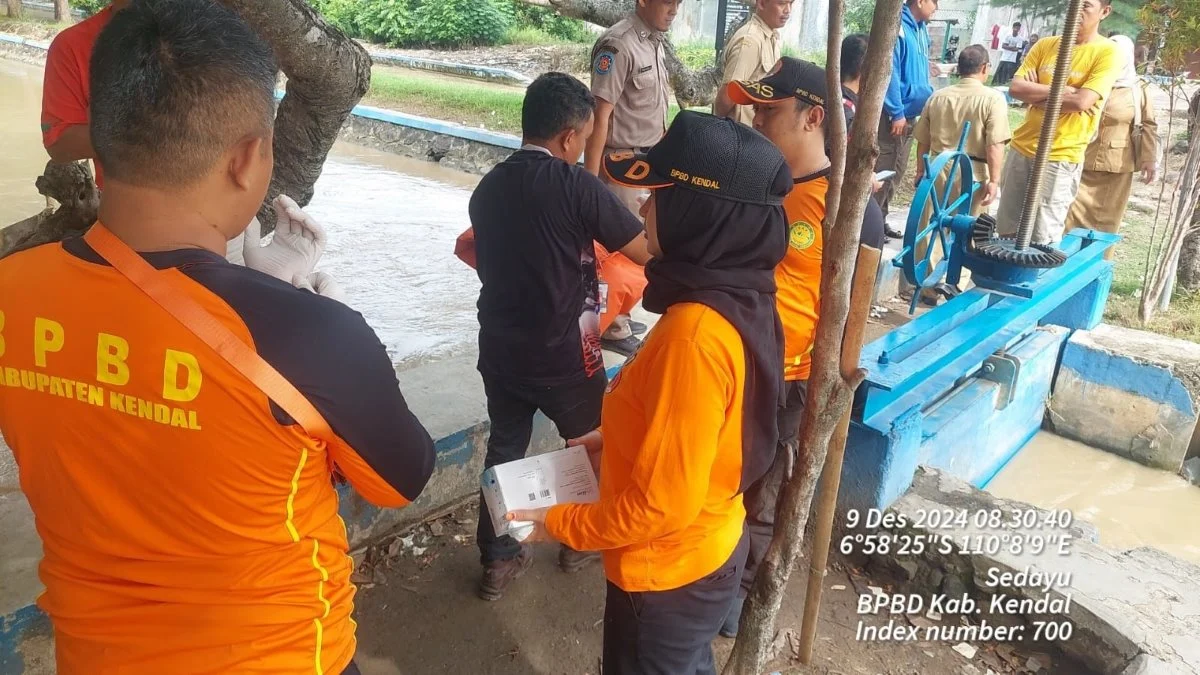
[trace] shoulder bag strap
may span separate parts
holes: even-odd
[[[309,435],[327,442],[334,437],[327,422],[311,403],[293,385],[251,348],[193,299],[173,284],[168,275],[159,272],[108,230],[102,223],[96,222],[84,236],[84,240],[113,267],[216,352],[294,419]]]

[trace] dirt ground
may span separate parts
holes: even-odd
[[[471,673],[495,675],[598,675],[601,649],[604,582],[599,563],[570,576],[558,570],[555,546],[538,545],[535,566],[496,603],[479,601],[474,594],[480,571],[474,540],[475,504],[468,504],[447,516],[386,541],[370,551],[355,577],[360,587],[357,604],[359,646],[357,659],[364,675]],[[805,669],[794,656],[803,612],[804,572],[794,574],[780,617],[782,651],[768,672],[832,675],[951,675],[1038,672],[1027,665],[1041,666],[1039,672],[1063,675],[1087,672],[1044,650],[1011,651],[1007,646],[981,645],[970,661],[951,644],[856,642],[856,597],[876,581],[836,560],[828,574],[813,665]],[[719,662],[726,659],[733,641],[719,638],[715,644]],[[869,617],[870,626],[886,623],[881,617]]]

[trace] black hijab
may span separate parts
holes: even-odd
[[[691,302],[708,306],[732,324],[743,340],[746,363],[743,416],[743,451],[742,492],[767,472],[774,460],[778,438],[777,412],[783,401],[783,331],[776,308],[774,272],[786,253],[787,238],[786,218],[782,206],[757,205],[727,200],[688,189],[672,187],[655,190],[657,233],[662,254],[646,265],[647,285],[642,303],[647,310],[662,314],[673,304]],[[792,182],[784,165],[777,180]]]

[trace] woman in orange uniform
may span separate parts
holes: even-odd
[[[765,473],[775,454],[777,410],[782,388],[782,333],[775,305],[774,269],[785,255],[787,232],[781,203],[793,184],[783,156],[767,139],[744,125],[702,113],[680,112],[663,139],[644,155],[609,155],[604,167],[615,182],[655,190],[643,208],[652,258],[646,269],[645,308],[664,315],[610,385],[605,399],[600,430],[574,442],[600,454],[601,501],[510,513],[510,519],[541,523],[533,536],[554,539],[580,550],[602,550],[607,580],[603,663],[605,675],[633,673],[715,673],[711,645],[734,598],[747,553],[741,492]]]

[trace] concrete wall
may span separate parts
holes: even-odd
[[[1102,324],[1091,331],[1078,331],[1068,342],[1064,350],[1049,410],[1049,422],[1057,433],[1153,467],[1178,473],[1184,461],[1200,449],[1195,440],[1200,392],[1200,345],[1145,332]]]

